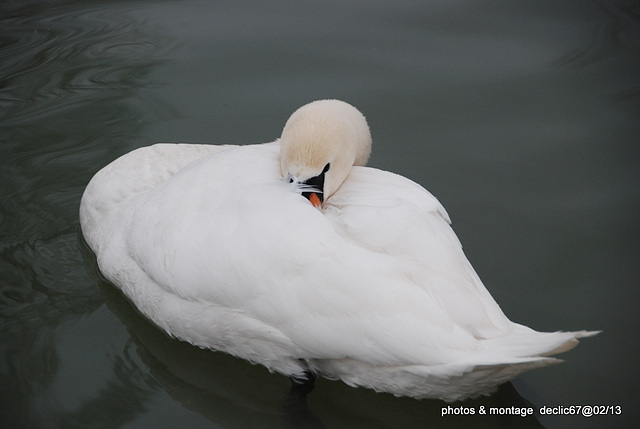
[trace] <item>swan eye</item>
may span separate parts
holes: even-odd
[[[324,168],[321,174],[325,174],[330,168],[330,163],[327,163]]]

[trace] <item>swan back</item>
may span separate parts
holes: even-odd
[[[296,378],[311,372],[393,394],[451,400],[476,396],[526,370],[558,361],[547,356],[572,348],[579,338],[595,335],[593,331],[541,333],[510,321],[487,291],[464,254],[445,211],[436,198],[419,185],[403,177],[365,166],[371,150],[371,137],[365,117],[351,105],[337,100],[320,100],[301,107],[288,119],[279,142],[246,146],[157,145],[129,152],[94,175],[81,200],[80,221],[83,233],[104,276],[123,291],[144,315],[171,335],[194,344],[232,354]],[[286,181],[282,176],[305,187],[317,187],[327,202],[318,211],[300,196],[300,187]]]

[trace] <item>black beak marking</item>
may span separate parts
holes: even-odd
[[[311,187],[316,189],[316,191],[303,191],[302,194],[305,198],[310,199],[312,194],[316,194],[320,201],[320,202],[324,202],[324,193],[323,191],[324,187],[325,175],[330,167],[330,163],[327,163],[322,172],[317,176],[312,177],[306,180],[303,184]]]

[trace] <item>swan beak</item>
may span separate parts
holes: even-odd
[[[314,193],[310,193],[309,197],[308,198],[311,203],[314,207],[318,208],[321,206],[322,202],[321,195],[319,198],[318,194]]]
[[[302,192],[302,195],[308,199],[314,207],[319,208],[322,204],[324,200],[324,191],[323,193],[325,179],[325,175],[330,168],[330,163],[327,163],[321,173],[317,176],[312,177],[303,182],[304,185],[306,185],[307,190]]]
[[[302,195],[309,200],[314,207],[319,208],[322,204],[324,200],[323,196],[323,192],[315,191],[317,192],[309,191],[304,191],[303,190]]]

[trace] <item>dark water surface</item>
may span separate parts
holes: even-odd
[[[640,10],[633,1],[342,1],[320,3],[283,1],[255,4],[243,1],[4,1],[0,10],[0,428],[323,427],[377,428],[476,427],[636,427],[640,420],[639,322],[640,282]],[[441,417],[442,402],[397,398],[321,379],[305,405],[287,396],[288,380],[242,361],[171,340],[141,318],[117,292],[98,278],[91,254],[82,247],[77,214],[81,193],[94,173],[121,154],[156,141],[226,143],[253,143],[274,140],[293,109],[317,98],[339,98],[354,104],[369,118],[375,149],[370,164],[408,176],[431,190],[447,207],[467,255],[509,318],[541,330],[604,329],[564,356],[567,363],[526,373],[491,397],[452,405],[465,408],[526,406],[621,405],[620,416],[497,416]]]

